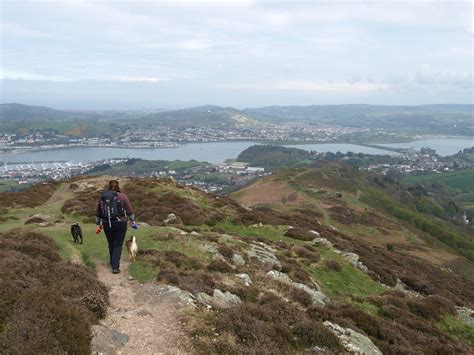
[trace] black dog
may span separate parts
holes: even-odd
[[[82,230],[79,224],[77,223],[75,223],[71,225],[71,234],[75,243],[79,243],[79,239],[80,240],[80,244],[83,244],[83,241]]]

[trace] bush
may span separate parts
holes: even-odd
[[[326,268],[333,271],[340,272],[342,269],[341,265],[336,261],[334,260],[326,260],[324,264]]]
[[[3,348],[8,349],[8,353],[29,354],[63,353],[74,354],[89,354],[91,337],[90,328],[90,320],[81,308],[63,301],[60,294],[56,293],[50,288],[37,288],[25,291],[15,304],[10,320],[5,328]]]
[[[213,271],[217,272],[226,273],[232,272],[233,271],[233,267],[223,260],[218,258],[216,259],[215,259],[209,264],[207,268],[209,271]]]
[[[341,352],[345,349],[341,345],[338,337],[334,334],[321,323],[313,320],[304,320],[297,323],[293,329],[293,333],[301,344],[308,348],[317,346],[321,348],[329,349],[333,351],[337,351]]]
[[[228,247],[230,246],[224,245],[220,245],[217,247],[217,251],[227,259],[229,260],[232,259],[234,253],[232,249],[232,248]]]
[[[90,326],[105,315],[108,304],[108,294],[105,286],[98,281],[94,273],[86,267],[79,265],[73,265],[60,260],[56,245],[53,240],[37,233],[18,233],[10,232],[6,234],[0,234],[0,267],[2,271],[0,279],[0,353],[89,353],[91,337]]]
[[[315,250],[315,251],[308,250],[308,249],[304,247],[299,246],[294,248],[294,250],[298,257],[306,259],[311,263],[315,263],[319,261],[320,257],[319,253]]]

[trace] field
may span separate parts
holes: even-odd
[[[435,174],[431,173],[430,174],[406,176],[401,181],[404,186],[408,187],[418,185],[430,186],[435,188],[438,186],[447,193],[453,195],[456,201],[460,202],[466,208],[474,208],[474,170],[465,170],[461,171],[449,172]]]

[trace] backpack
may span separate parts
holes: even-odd
[[[120,200],[119,200],[117,196],[117,192],[112,190],[104,190],[101,194],[99,201],[99,210],[100,218],[109,220],[109,222],[112,220],[116,220],[125,215],[125,211]]]

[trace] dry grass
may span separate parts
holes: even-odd
[[[17,192],[4,192],[0,193],[0,199],[2,202],[2,208],[20,208],[27,207],[31,208],[39,206],[47,202],[49,198],[53,195],[57,187],[56,183],[42,183],[33,186],[23,191]]]

